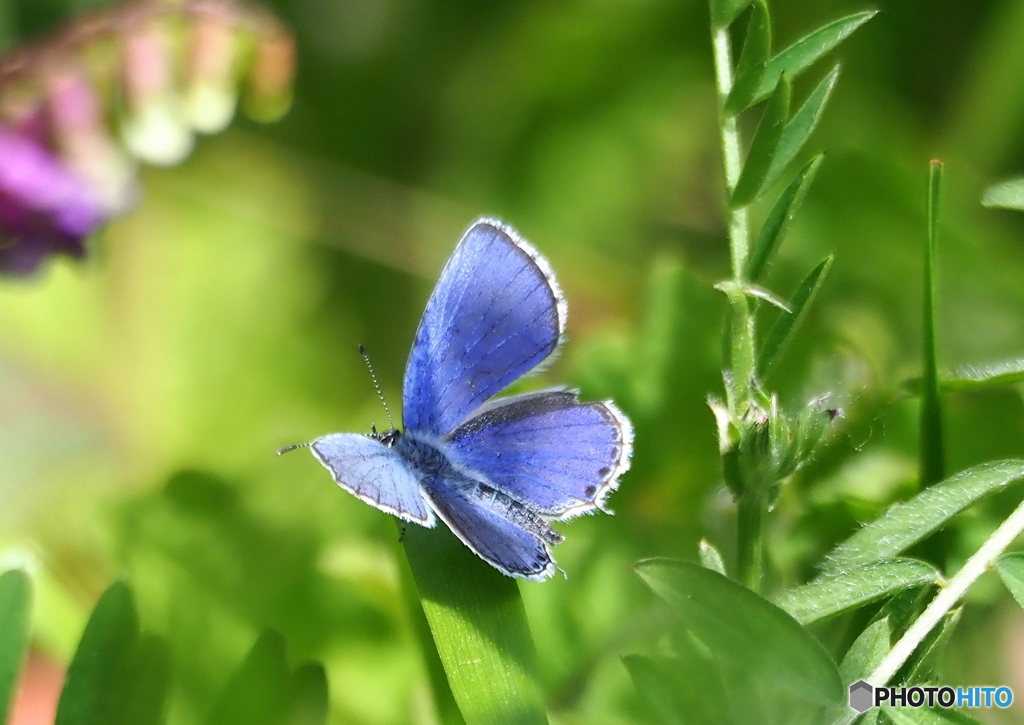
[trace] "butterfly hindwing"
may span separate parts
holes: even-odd
[[[529,505],[540,514],[556,518],[568,518],[601,507],[606,496],[617,487],[618,477],[628,469],[632,445],[632,429],[630,423],[611,402],[580,402],[573,391],[542,391],[490,402],[445,437],[450,457],[456,464],[479,473],[496,488]]]
[[[540,581],[550,578],[556,568],[547,545],[537,534],[510,520],[472,493],[467,491],[457,480],[435,477],[424,482],[424,490],[433,508],[454,534],[477,555],[506,575]],[[554,537],[551,541],[560,541],[561,537],[548,527],[547,534]]]
[[[435,519],[422,494],[418,477],[407,463],[393,449],[370,437],[355,434],[337,433],[321,437],[310,444],[313,454],[331,473],[335,481],[342,487],[370,505],[405,520],[431,527],[435,526]]]
[[[406,428],[440,436],[450,431],[483,403],[554,353],[565,327],[566,304],[547,262],[512,230],[496,221],[481,219],[468,230],[445,267],[430,298],[416,334],[407,365],[404,383],[404,423]]]

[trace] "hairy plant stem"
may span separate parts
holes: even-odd
[[[749,490],[737,500],[738,513],[737,518],[737,578],[740,583],[755,592],[760,592],[763,566],[763,523],[767,507],[763,497],[757,490]]]
[[[731,196],[742,172],[742,150],[736,117],[725,113],[724,106],[733,85],[733,72],[730,40],[727,28],[712,30],[713,50],[718,96],[720,130],[727,196]],[[767,504],[760,492],[740,482],[742,490],[737,499],[738,512],[737,531],[737,575],[740,582],[754,591],[760,591],[763,542],[763,522]],[[729,205],[727,213],[727,225],[733,280],[741,291],[744,287],[749,247],[749,224],[747,208],[734,209]],[[737,360],[756,360],[753,334],[738,335],[738,331],[752,330],[751,308],[746,304],[732,304],[729,330],[733,348],[731,352],[733,368]],[[730,399],[730,412],[735,415],[748,409],[750,389],[747,380],[735,381],[737,370],[733,369],[732,374],[735,392],[743,391],[743,400]],[[734,348],[737,343],[749,349],[739,351]]]
[[[975,581],[990,568],[1007,547],[1024,531],[1024,502],[1017,508],[967,561],[957,573],[939,593],[867,679],[875,688],[886,685],[913,653],[928,634],[960,600]],[[834,725],[851,725],[860,715],[854,711],[835,721]]]

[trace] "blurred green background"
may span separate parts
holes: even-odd
[[[58,260],[38,278],[0,283],[0,539],[4,563],[29,562],[39,581],[35,620],[37,656],[62,664],[73,650],[88,610],[111,578],[126,574],[136,589],[144,628],[170,635],[176,670],[172,723],[194,722],[266,623],[282,630],[296,659],[320,658],[329,672],[333,723],[435,723],[425,669],[400,596],[396,530],[389,518],[340,491],[309,455],[274,458],[277,448],[333,431],[364,431],[387,422],[356,346],[366,344],[392,408],[400,408],[402,372],[413,331],[438,271],[464,228],[481,213],[502,217],[549,257],[570,300],[569,341],[559,362],[528,386],[571,382],[588,397],[614,397],[637,425],[634,464],[611,503],[617,514],[573,521],[557,554],[568,577],[522,585],[552,717],[558,724],[649,722],[618,656],[647,646],[657,632],[657,610],[629,566],[644,555],[694,556],[701,536],[730,552],[733,511],[722,488],[708,394],[718,394],[723,297],[711,287],[728,273],[707,11],[699,0],[591,0],[490,3],[457,0],[282,0],[271,5],[295,32],[300,50],[295,105],[283,122],[266,128],[239,121],[177,169],[145,171],[145,199],[136,212],[106,228],[84,265]],[[765,284],[785,297],[808,269],[833,250],[837,260],[817,307],[772,383],[792,405],[827,391],[844,413],[818,460],[789,483],[769,525],[773,587],[806,579],[823,551],[915,487],[917,406],[900,391],[901,380],[919,373],[920,283],[928,159],[947,161],[940,262],[940,358],[945,369],[1024,354],[1024,217],[979,207],[983,188],[1024,168],[1024,1],[875,2],[881,13],[840,48],[843,75],[809,150],[829,154]],[[954,640],[946,678],[956,684],[1009,684],[1024,696],[1024,616],[994,581],[979,585]],[[1024,455],[1024,409],[1020,389],[947,397],[949,471],[997,457]],[[0,43],[5,49],[51,33],[70,17],[102,3],[79,0],[0,0]],[[871,5],[845,0],[773,0],[776,49],[827,20]],[[1013,490],[958,519],[954,549],[963,560],[1021,496]],[[831,68],[826,61],[795,84],[798,99]]]

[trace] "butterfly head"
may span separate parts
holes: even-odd
[[[393,447],[398,441],[402,435],[401,431],[394,428],[384,432],[378,432],[373,425],[370,436],[371,438],[378,441],[389,448]]]

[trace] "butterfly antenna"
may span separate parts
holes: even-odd
[[[282,448],[277,451],[277,455],[279,456],[294,450],[301,448],[308,447],[312,445],[311,443],[304,443],[300,444],[295,444],[286,446]]]
[[[369,371],[374,386],[379,398],[382,403],[388,417],[390,429],[394,430],[394,426],[392,416],[389,408],[380,386],[367,352],[362,344],[359,345],[359,351],[365,362]]]

